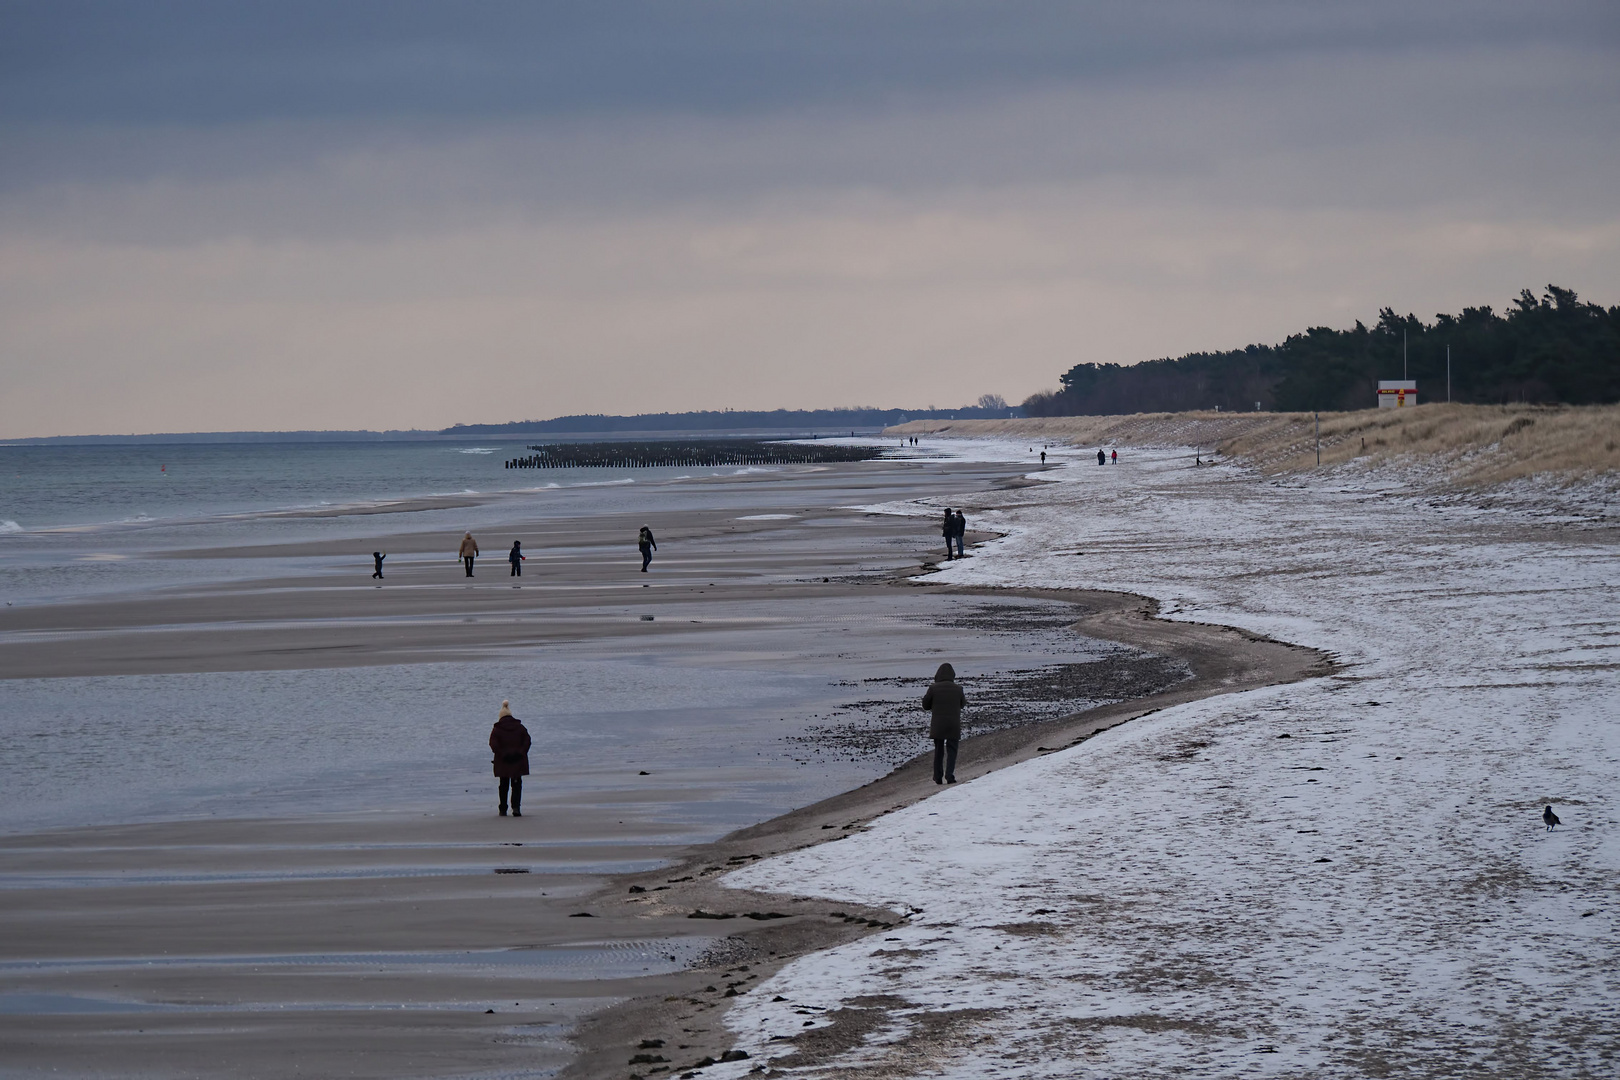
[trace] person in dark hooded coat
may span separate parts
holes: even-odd
[[[509,701],[503,701],[498,718],[488,739],[493,758],[493,771],[498,780],[499,816],[507,816],[509,792],[512,817],[521,816],[522,777],[529,773],[528,751],[531,745],[531,738],[523,724],[511,713]]]
[[[935,744],[934,767],[934,780],[936,784],[957,782],[954,773],[961,734],[961,713],[967,702],[964,691],[956,681],[954,667],[949,663],[943,663],[937,670],[934,681],[922,698],[922,707],[931,710],[930,736]]]

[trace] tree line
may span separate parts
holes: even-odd
[[[503,436],[527,434],[591,434],[760,430],[775,432],[835,432],[855,428],[881,428],[917,419],[1002,419],[1012,414],[1004,401],[994,395],[983,395],[978,405],[954,408],[888,409],[873,407],[803,410],[718,410],[630,415],[576,414],[547,419],[485,424],[458,424],[442,430],[440,434],[454,436]]]
[[[1297,411],[1339,411],[1375,407],[1378,380],[1416,379],[1420,402],[1446,401],[1447,349],[1449,345],[1451,401],[1474,403],[1514,402],[1592,404],[1620,401],[1620,309],[1581,301],[1574,291],[1549,284],[1541,297],[1525,288],[1502,315],[1489,306],[1465,308],[1461,315],[1438,314],[1432,324],[1384,307],[1372,328],[1359,321],[1349,330],[1313,327],[1276,345],[1254,345],[1223,352],[1201,352],[1129,365],[1081,363],[1061,375],[1061,390],[1036,393],[1022,404],[1029,416],[1099,415],[1207,409]]]

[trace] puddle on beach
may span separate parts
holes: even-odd
[[[425,877],[466,877],[490,874],[541,874],[558,877],[591,876],[638,873],[656,869],[667,862],[661,858],[586,862],[541,862],[508,860],[498,865],[489,862],[476,866],[429,866],[407,865],[322,869],[297,868],[208,872],[154,871],[63,873],[40,874],[0,872],[0,890],[21,889],[106,888],[148,885],[208,885],[264,882],[331,881]]]
[[[881,613],[865,598],[828,598],[783,611],[776,604],[738,605],[732,616],[677,639],[641,644],[547,646],[520,659],[350,668],[9,680],[0,728],[0,828],[9,833],[142,820],[272,818],[327,813],[483,814],[495,800],[485,742],[495,703],[509,697],[534,738],[525,808],[564,807],[614,824],[616,840],[709,838],[864,783],[923,749],[924,713],[911,705],[943,657],[954,661],[971,695],[1001,676],[1061,665],[1101,665],[1143,655],[1061,629],[1072,618],[1065,604],[917,593],[886,595]],[[1115,697],[1079,690],[1065,699],[1030,703],[1029,720]],[[842,740],[834,732],[870,727],[881,714],[885,739]],[[997,727],[1010,723],[1003,694]]]
[[[599,996],[559,996],[554,983],[590,983],[668,974],[700,961],[715,943],[705,936],[600,942],[581,942],[525,948],[398,952],[261,954],[257,955],[98,957],[0,962],[0,976],[17,987],[0,993],[0,1016],[127,1014],[173,1014],[444,1011],[479,1014],[495,1009],[514,1018],[528,1014],[560,1018],[601,1006]],[[393,987],[393,995],[351,994],[350,1000],[275,996],[273,1000],[253,1000],[254,987],[284,989],[264,980],[293,971],[319,981],[300,985],[340,993],[357,979],[366,985]],[[148,991],[148,998],[103,990],[104,979],[161,977],[165,971],[182,980],[182,1001],[173,1000],[176,990]],[[436,996],[452,985],[466,990],[499,985],[508,996],[499,1000]],[[560,1043],[569,1023],[525,1023],[524,1035]],[[94,988],[49,988],[65,979],[80,984],[89,977]],[[23,988],[34,979],[46,983],[40,990]],[[511,1001],[528,987],[531,1001]]]
[[[430,952],[393,952],[183,956],[102,957],[0,962],[0,975],[40,974],[85,971],[228,968],[301,968],[346,969],[398,973],[429,971],[440,972],[485,973],[496,970],[527,973],[548,979],[601,979],[628,978],[679,971],[713,946],[710,938],[684,937],[635,941],[587,942],[527,948]]]

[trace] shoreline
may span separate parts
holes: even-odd
[[[467,582],[439,530],[390,535],[387,589],[369,579],[371,541],[323,538],[187,554],[241,559],[235,576],[2,609],[0,671],[16,705],[9,722],[13,831],[0,839],[0,921],[9,944],[0,960],[0,1039],[13,1069],[275,1075],[308,1071],[389,1077],[547,1070],[567,1064],[560,1034],[581,1014],[660,984],[730,922],[680,922],[669,937],[638,919],[572,918],[604,879],[663,863],[691,844],[855,786],[900,759],[859,740],[832,750],[781,736],[811,734],[855,697],[893,697],[892,675],[912,679],[961,602],[934,590],[895,593],[875,608],[873,586],[937,561],[931,528],[847,506],[992,488],[1020,471],[1013,462],[830,468],[794,478],[682,487],[646,515],[613,498],[592,515],[551,516],[545,501],[478,534],[492,554]],[[554,760],[542,763],[519,820],[495,818],[481,718],[492,694],[536,707]],[[951,636],[985,671],[1104,658],[1100,642],[960,629]],[[406,747],[440,746],[453,763],[408,773],[350,758],[372,732],[391,741],[397,722]],[[665,547],[646,578],[627,539],[650,516]],[[514,532],[530,551],[519,591],[499,553]],[[627,675],[617,699],[589,695]]]
[[[638,996],[585,1017],[570,1038],[579,1053],[559,1075],[567,1080],[606,1080],[648,1071],[628,1064],[651,1040],[682,1048],[665,1065],[671,1075],[718,1060],[734,1049],[721,1024],[696,1033],[680,1024],[720,1021],[726,1004],[797,957],[889,929],[906,921],[905,913],[838,902],[729,888],[717,880],[724,872],[758,859],[835,841],[867,828],[872,820],[947,789],[931,784],[932,751],[924,751],[878,780],[687,850],[678,864],[650,873],[621,875],[584,900],[587,907],[613,908],[637,918],[675,926],[694,918],[745,920],[731,937],[741,945],[724,965],[694,968],[662,981],[656,993]],[[1179,658],[1193,667],[1193,679],[1157,694],[1102,706],[1054,720],[1015,727],[963,740],[957,769],[962,783],[1035,757],[1075,746],[1099,733],[1169,707],[1214,696],[1332,675],[1340,666],[1329,654],[1224,626],[1161,619],[1156,599],[1107,591],[949,586],[894,582],[887,587],[930,587],[967,595],[992,595],[1061,600],[1085,608],[1071,628],[1079,633]]]
[[[1117,469],[1074,470],[1047,494],[998,503],[1008,528],[979,561],[951,564],[942,580],[959,585],[1105,588],[1158,598],[1167,614],[1313,646],[1344,665],[1335,675],[1180,704],[1110,730],[1073,751],[1047,754],[879,817],[844,840],[740,864],[727,881],[777,897],[811,894],[909,915],[880,936],[802,955],[731,1004],[726,1036],[755,1059],[704,1071],[717,1080],[739,1080],[751,1067],[775,1076],[963,1074],[1043,1077],[1269,1072],[1345,1075],[1399,1068],[1423,1044],[1429,1073],[1448,1075],[1496,1055],[1510,1036],[1520,1070],[1555,1076],[1600,1072],[1616,1055],[1612,969],[1616,740],[1613,716],[1617,541],[1612,505],[1587,506],[1550,485],[1506,505],[1432,496],[1433,488],[1346,470],[1275,480],[1246,465],[1196,469],[1173,450],[1134,454]],[[1107,559],[1060,559],[1078,527]],[[1549,805],[1563,822],[1542,826]]]
[[[99,875],[114,887],[58,895],[64,909],[93,900],[102,916],[74,938],[73,955],[90,954],[85,972],[21,976],[18,964],[63,964],[49,934],[29,934],[10,906],[21,893],[0,891],[20,940],[7,959],[9,1010],[0,1010],[0,1037],[20,1054],[83,1030],[71,1014],[28,1014],[27,994],[105,994],[93,971],[136,941],[181,966],[114,973],[114,994],[173,1004],[131,1010],[148,1036],[139,1045],[160,1063],[198,1052],[219,1075],[238,1070],[189,1041],[199,1019],[184,1003],[228,1020],[232,1009],[200,1004],[233,998],[232,968],[251,961],[285,973],[254,981],[252,1017],[272,1041],[248,1047],[275,1062],[275,1039],[308,1039],[304,1060],[345,1068],[343,1044],[388,1038],[388,1049],[373,1048],[360,1074],[453,1076],[497,1069],[510,1075],[512,1039],[536,1041],[536,1053],[566,1076],[619,1076],[645,1040],[720,1014],[714,1007],[792,958],[886,927],[895,912],[740,892],[714,881],[722,869],[861,831],[874,817],[934,794],[924,754],[881,778],[696,845],[672,846],[655,835],[658,813],[619,830],[585,815],[571,824],[558,818],[568,804],[538,804],[520,823],[439,815],[418,819],[333,815],[307,820],[174,821],[16,835],[0,843],[9,871],[33,862],[49,874],[53,854],[89,840],[101,846],[76,873]],[[864,592],[917,589],[960,596],[1055,600],[1079,609],[1071,630],[1112,641],[1152,646],[1190,662],[1195,676],[1157,694],[966,739],[958,772],[964,782],[1077,741],[1167,705],[1282,677],[1307,677],[1322,657],[1220,628],[1158,621],[1152,601],[1129,594],[940,586],[894,577]],[[682,964],[661,971],[538,978],[546,969],[513,970],[514,979],[464,978],[452,967],[415,975],[398,967],[401,951],[449,960],[576,952],[645,955],[661,942]],[[404,1013],[379,1019],[357,1002],[338,1014],[297,1014],[337,970],[311,981],[296,968],[329,952],[377,962],[360,994]],[[241,920],[195,919],[189,912],[197,906],[260,912],[249,932]],[[194,878],[172,902],[138,879],[115,880],[134,871],[158,875],[154,883]],[[685,1038],[691,1065],[732,1048]],[[392,877],[401,846],[416,848],[412,877]],[[312,852],[319,850],[337,877],[308,873]],[[566,1028],[577,1033],[567,1056],[549,1048]],[[290,901],[306,926],[286,922],[275,907]],[[346,924],[379,902],[363,928]],[[290,969],[278,955],[311,956]],[[534,871],[498,869],[536,859]],[[638,858],[656,862],[653,870],[624,865]],[[573,872],[545,862],[572,859]],[[286,997],[286,1014],[266,1012]],[[373,864],[382,879],[367,885]]]
[[[1576,524],[1395,495],[1369,487],[1267,483],[1243,468],[1191,470],[1170,454],[1142,455],[1140,470],[1077,470],[1050,500],[1013,481],[980,520],[1007,522],[982,563],[860,556],[839,586],[853,596],[1029,596],[1082,606],[1073,628],[1100,638],[1207,652],[1190,681],[1157,694],[967,741],[957,789],[934,787],[919,756],[887,775],[706,842],[678,847],[638,833],[659,869],[629,868],[627,835],[659,821],[658,809],[600,833],[597,863],[527,875],[494,852],[496,832],[557,863],[562,849],[508,832],[547,826],[541,814],[491,829],[473,820],[381,823],[374,849],[432,830],[454,878],[396,878],[386,892],[357,879],[280,885],[329,950],[383,956],[348,934],[392,934],[396,949],[484,947],[503,956],[597,944],[599,954],[666,943],[687,968],[543,981],[371,976],[381,1014],[351,995],[342,1014],[311,1010],[310,979],[280,974],[242,989],[145,973],[146,1001],[217,1000],[215,1029],[248,1000],[267,1042],[228,1037],[238,1055],[262,1050],[258,1072],[292,1069],[280,1044],[304,1039],[303,1067],[384,1075],[548,1074],[661,1079],[741,1048],[787,1072],[930,1052],[931,1013],[957,1009],[952,1050],[982,1061],[1020,1060],[1033,1032],[1063,1069],[1102,1053],[1127,1074],[1194,1039],[1203,1061],[1248,1062],[1259,1047],[1297,1070],[1338,1051],[1345,1032],[1377,1049],[1434,1030],[1409,996],[1418,986],[1482,1012],[1440,1061],[1490,1046],[1496,1018],[1541,1009],[1535,1054],[1565,1067],[1585,1051],[1556,1024],[1613,1006],[1594,970],[1591,930],[1605,926],[1613,869],[1602,861],[1614,745],[1603,702],[1614,536],[1609,517]],[[202,1063],[217,1050],[187,1012],[74,1025],[71,1015],[23,1016],[0,1016],[0,1043],[36,1054],[110,1032],[132,1071],[169,1030],[169,1062]],[[227,887],[206,885],[177,910],[90,928],[152,951],[197,938],[195,912],[231,899]],[[286,921],[208,945],[255,963],[311,938]],[[1362,556],[1375,543],[1392,572],[1440,586],[1369,606]],[[817,537],[775,565],[802,564],[860,536],[901,538],[907,523],[872,519],[868,528]],[[1058,559],[1079,512],[1106,561]],[[1484,944],[1501,960],[1489,981],[1448,967]],[[1519,915],[1534,910],[1545,951],[1520,950]],[[752,580],[801,615],[765,562]],[[1572,828],[1542,832],[1542,804],[1556,803]],[[868,1044],[875,1023],[922,1038]],[[52,946],[15,921],[16,939],[47,957]],[[839,949],[877,931],[903,944]],[[1502,886],[1484,897],[1469,884],[1487,871]],[[1016,582],[1112,586],[1108,589],[1017,588]],[[1530,641],[1511,631],[1528,613],[1541,629]],[[796,889],[886,905],[804,899]],[[288,995],[288,1013],[265,1016],[277,992]],[[1132,854],[1116,863],[1093,857],[1103,846]],[[757,1060],[706,1073],[736,1078]],[[1144,516],[1161,499],[1185,511]],[[1054,753],[1112,731],[1077,754]],[[262,822],[277,838],[295,822]],[[1388,830],[1404,814],[1421,828]],[[1300,935],[1333,948],[1300,950]]]
[[[512,1046],[535,1044],[538,1066],[619,1076],[665,1005],[719,1016],[711,1003],[754,983],[788,959],[879,928],[895,914],[762,896],[746,908],[736,891],[713,884],[721,869],[859,831],[879,815],[937,792],[916,756],[885,776],[694,846],[660,835],[660,799],[717,798],[688,789],[622,784],[613,797],[651,800],[613,815],[571,810],[568,795],[531,790],[523,821],[494,823],[453,810],[420,818],[343,813],[302,821],[273,816],[235,821],[199,819],[8,837],[8,868],[32,865],[27,848],[102,842],[80,874],[154,868],[176,883],[195,871],[171,863],[190,858],[214,878],[187,885],[177,911],[157,903],[166,893],[134,881],[101,891],[58,894],[64,912],[93,902],[102,913],[92,937],[63,953],[45,935],[29,945],[30,956],[127,955],[130,949],[203,957],[201,968],[116,978],[114,993],[157,1002],[286,999],[287,1013],[260,1020],[269,1043],[228,1042],[273,1062],[277,1039],[306,1038],[312,1048],[303,1060],[342,1070],[357,1046],[371,1046],[365,1067],[375,1075],[452,1075],[512,1068]],[[356,603],[404,604],[386,662],[409,662],[417,635],[454,623],[466,647],[436,659],[470,659],[510,638],[523,608],[539,603],[552,642],[602,635],[660,652],[700,639],[680,615],[694,604],[762,603],[792,614],[836,596],[871,610],[895,609],[878,598],[1018,598],[1064,603],[1079,617],[1065,626],[1089,637],[1191,658],[1194,678],[1154,695],[966,739],[961,779],[980,777],[1179,701],[1310,673],[1325,658],[1232,631],[1155,619],[1155,602],[1125,593],[960,587],[929,580],[941,564],[923,522],[846,508],[798,511],[796,521],[748,520],[729,508],[697,514],[654,588],[630,578],[629,606],[612,568],[564,534],[613,528],[604,517],[524,524],[523,529],[556,526],[569,584],[511,590],[504,580],[474,589],[443,580],[442,566],[402,564],[404,589],[357,588],[323,575],[199,586],[128,602],[69,603],[7,613],[34,631],[93,627],[109,644],[56,652],[65,677],[129,665],[151,671],[155,655],[191,657],[174,670],[244,670],[243,650],[263,652],[267,669],[303,671],[326,655],[347,672],[364,669],[340,622]],[[539,968],[514,981],[401,969],[399,950],[447,956],[473,948],[551,956],[601,942],[604,956],[667,941],[687,964],[692,946],[710,938],[709,960],[751,967],[726,984],[725,966],[539,979]],[[383,965],[367,984],[285,975],[244,985],[210,956],[271,957],[284,953],[375,955]],[[0,1016],[0,1038],[52,1061],[48,1048],[85,1031],[73,1015],[25,1015]],[[206,1051],[185,1033],[195,1016],[147,1012],[141,1049],[159,1063]],[[1001,464],[930,481],[956,498],[978,478],[985,493],[1028,486]],[[622,626],[587,625],[558,616],[578,605],[579,574],[597,583],[594,604],[623,607]],[[12,977],[7,988],[105,993],[105,976]],[[28,912],[21,891],[0,894],[20,939],[46,914]],[[254,642],[251,629],[294,608],[307,623]],[[412,1016],[427,1017],[431,1050],[397,1030]],[[362,1004],[373,996],[407,1012],[379,1025]],[[309,1012],[309,1002],[344,997],[349,1012]],[[396,872],[401,845],[421,847],[405,877]],[[227,914],[196,922],[185,905],[198,904]],[[236,658],[227,669],[205,659],[213,645]],[[14,639],[5,645],[13,671],[28,664]],[[242,625],[231,629],[211,614],[223,604]],[[559,1033],[570,1026],[580,1034],[560,1057]],[[432,535],[421,533],[404,544],[431,552]],[[69,863],[42,851],[41,873]],[[636,870],[636,859],[672,860],[657,870]],[[341,871],[336,879],[308,871],[329,862]],[[371,910],[363,925],[341,932],[361,909]],[[410,575],[428,574],[427,588],[411,588]],[[190,638],[169,636],[192,619]],[[120,659],[118,641],[139,648]],[[975,545],[998,534],[976,529]],[[696,910],[733,919],[690,918]]]

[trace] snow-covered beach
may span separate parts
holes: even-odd
[[[880,819],[858,836],[757,863],[726,878],[735,886],[890,907],[912,918],[882,934],[798,959],[734,1003],[726,1021],[750,1059],[706,1069],[707,1077],[741,1075],[764,1064],[780,1075],[1141,1077],[1163,1075],[1612,1076],[1620,1062],[1620,936],[1617,932],[1620,651],[1620,551],[1613,489],[1520,485],[1506,497],[1457,494],[1354,467],[1268,480],[1239,465],[1195,468],[1190,452],[1131,450],[1117,466],[1098,467],[1083,453],[1039,484],[967,503],[974,524],[1005,533],[933,579],[958,584],[1118,589],[1157,597],[1167,618],[1219,623],[1330,651],[1344,666],[1332,677],[1178,705],[1059,752],[971,781]],[[1549,834],[1539,816],[1549,802],[1565,823]],[[934,514],[921,503],[885,507],[895,513]]]

